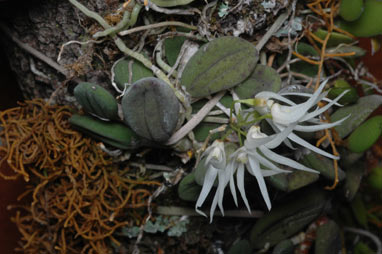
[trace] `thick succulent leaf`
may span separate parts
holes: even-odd
[[[328,222],[322,225],[321,225],[317,228],[315,244],[315,249],[314,253],[317,254],[336,254],[341,252],[341,242],[340,229],[338,225],[332,220],[329,220]]]
[[[290,192],[299,189],[312,183],[318,180],[319,176],[319,174],[304,171],[298,170],[297,170],[290,173],[283,173],[271,176],[266,179],[276,188],[283,191]]]
[[[327,47],[333,47],[337,46],[342,43],[349,44],[355,41],[354,40],[354,39],[344,34],[336,32],[332,32],[327,43]],[[324,40],[328,33],[329,32],[320,28],[319,28],[314,34],[321,39]]]
[[[178,195],[182,200],[189,201],[195,201],[197,200],[199,195],[202,188],[202,187],[195,182],[195,173],[193,172],[188,175],[184,177],[181,181],[178,186]]]
[[[250,241],[253,247],[257,249],[263,248],[267,243],[273,246],[279,242],[297,233],[298,232],[315,219],[323,212],[326,206],[327,200],[326,194],[322,190],[316,189],[310,189],[312,190],[305,191],[301,197],[297,198],[294,197],[293,201],[273,208],[270,212],[258,220],[251,231],[250,237]]]
[[[339,11],[339,15],[345,20],[350,22],[353,21],[357,20],[361,15],[364,7],[363,0],[342,0],[340,3]]]
[[[362,124],[354,130],[347,140],[347,146],[350,151],[354,152],[361,153],[365,151],[371,147],[378,139],[382,133],[382,116],[376,116],[369,119]]]
[[[252,248],[249,242],[250,241],[243,239],[245,240],[241,240],[233,244],[229,250],[228,250],[227,254],[248,254],[252,253]]]
[[[306,166],[321,172],[319,173],[328,179],[333,180],[335,179],[335,171],[332,160],[328,158],[313,152],[306,153],[301,159],[302,164]],[[346,174],[342,169],[338,167],[338,180],[341,181],[345,178]]]
[[[173,90],[162,80],[155,78],[144,78],[134,83],[125,94],[122,100],[122,108],[125,122],[139,135],[150,140],[158,142],[163,142],[170,138],[178,122],[180,106],[177,98]]]
[[[88,135],[94,138],[112,146],[122,149],[132,149],[140,147],[142,144],[142,140],[138,138],[136,134],[132,130],[126,126],[122,124],[114,122],[109,122],[101,121],[90,116],[73,114],[69,121],[75,128]]]
[[[119,89],[123,91],[125,87],[125,83],[129,83],[129,63],[132,59],[125,58],[121,58],[123,59],[118,60],[113,67],[112,71],[114,74],[114,81],[117,85]],[[152,71],[143,65],[142,63],[135,60],[132,60],[133,62],[131,68],[132,74],[132,78],[131,82],[133,83],[139,80],[140,79],[147,77],[153,77],[153,75]]]
[[[281,87],[281,79],[279,75],[276,70],[270,67],[263,65],[257,64],[254,70],[248,78],[242,83],[235,87],[234,91],[236,92],[240,99],[245,99],[254,97],[257,93],[263,91],[267,91],[278,92]]]
[[[358,100],[356,104],[350,106],[346,106],[338,109],[337,111],[332,114],[330,118],[332,122],[340,120],[349,115],[351,116],[340,125],[335,127],[335,129],[341,138],[345,137],[358,127],[372,112],[382,104],[382,95],[370,95],[362,97]]]
[[[100,86],[99,85],[85,82],[82,82],[77,85],[74,90],[74,95],[76,99],[81,105],[85,111],[102,119],[118,119],[118,107],[116,99],[105,89]]]
[[[378,165],[378,166],[372,169],[370,174],[369,174],[367,179],[369,186],[373,188],[375,191],[380,192],[382,191],[382,165]]]
[[[354,164],[349,168],[348,167],[346,171],[346,175],[345,184],[343,185],[343,189],[344,197],[349,201],[353,200],[354,197],[358,191],[363,176],[366,171],[366,166],[364,161],[361,161]]]
[[[221,37],[210,42],[201,47],[191,58],[187,64],[182,74],[181,81],[181,85],[185,87],[188,93],[194,97],[204,97],[219,91],[233,87],[246,79],[253,71],[258,60],[258,53],[254,45],[245,40],[235,37]]]
[[[194,1],[195,0],[149,0],[153,3],[160,7],[170,7],[177,6],[186,5]]]
[[[382,23],[382,2],[378,0],[364,0],[363,12],[358,19],[352,22],[346,22],[344,21],[340,23],[340,27],[346,30],[354,35],[358,37],[368,37],[377,35],[382,33],[382,28],[380,24]]]

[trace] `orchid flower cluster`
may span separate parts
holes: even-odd
[[[272,151],[281,144],[284,143],[289,147],[293,148],[291,141],[326,157],[338,160],[339,158],[312,145],[295,134],[294,131],[311,132],[331,128],[342,123],[346,118],[333,123],[322,123],[318,117],[333,105],[338,105],[338,100],[345,95],[346,91],[333,100],[326,98],[327,92],[322,92],[327,82],[326,79],[313,94],[305,93],[283,93],[279,94],[272,92],[259,92],[250,103],[254,107],[256,111],[262,115],[270,114],[271,117],[266,119],[273,129],[275,133],[269,136],[261,132],[260,127],[256,124],[250,127],[248,131],[243,145],[227,158],[223,141],[215,140],[212,145],[207,148],[201,157],[206,157],[205,164],[207,170],[205,175],[201,192],[197,200],[195,208],[198,213],[205,215],[199,208],[202,206],[217,179],[217,189],[210,210],[210,216],[211,222],[217,205],[224,216],[223,202],[224,192],[228,184],[236,206],[238,205],[237,201],[236,186],[249,212],[250,208],[246,195],[244,185],[244,179],[245,169],[256,178],[258,184],[262,195],[268,209],[271,210],[271,203],[264,178],[265,177],[277,174],[291,172],[288,170],[281,169],[279,165],[283,165],[292,168],[309,172],[318,173],[318,172],[295,161]],[[305,102],[297,104],[284,96],[290,95],[308,98]],[[318,107],[318,103],[323,100],[329,103],[322,107]]]

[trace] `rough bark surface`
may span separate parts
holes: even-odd
[[[27,8],[17,8],[16,12],[11,16],[7,15],[4,25],[9,28],[10,32],[20,40],[54,61],[56,61],[62,44],[71,40],[78,40],[83,41],[89,33],[89,27],[97,30],[97,25],[92,21],[87,18],[75,8],[66,0],[42,0],[28,4]],[[55,69],[38,59],[34,57],[28,52],[22,49],[17,45],[7,36],[1,36],[0,41],[7,54],[12,69],[16,74],[19,85],[25,98],[27,99],[39,97],[44,98],[49,98],[56,89],[60,87],[67,87],[66,85],[71,78],[77,75],[82,76],[87,80],[101,79],[105,80],[109,76],[103,71],[107,68],[99,68],[95,71],[94,64],[94,59],[97,55],[92,44],[83,45],[73,44],[66,46],[59,64],[65,67],[68,71],[68,75],[64,75],[60,73]],[[118,1],[90,0],[83,3],[90,9],[96,11],[102,15],[112,12],[118,3]],[[60,102],[64,102],[68,100],[64,98],[65,93],[61,93],[61,98],[55,98]],[[100,55],[100,62],[106,64]]]

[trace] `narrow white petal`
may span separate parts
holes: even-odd
[[[219,170],[218,175],[218,186],[217,190],[218,200],[218,205],[221,212],[224,217],[223,199],[224,197],[224,192],[226,184],[225,176],[225,172],[223,170]]]
[[[202,189],[199,196],[195,206],[195,211],[204,216],[207,216],[203,212],[198,209],[198,208],[202,206],[210,191],[213,185],[217,175],[218,169],[215,168],[211,165],[210,165],[207,170],[206,174],[204,178]]]
[[[304,125],[296,125],[296,126],[294,129],[294,130],[304,132],[314,132],[320,130],[331,128],[335,126],[339,125],[349,117],[351,116],[349,115],[346,117],[345,117],[342,119],[332,123],[323,123],[316,125],[302,126]]]
[[[303,165],[293,160],[286,157],[280,155],[270,150],[265,147],[260,147],[261,152],[268,158],[277,163],[291,167],[296,169],[314,173],[319,173],[318,171],[314,170]]]
[[[287,104],[292,105],[297,105],[294,102],[276,93],[267,91],[263,91],[257,94],[256,94],[255,98],[263,98],[268,100],[269,99],[276,99]]]
[[[337,160],[340,158],[337,156],[333,156],[335,155],[326,152],[312,145],[299,137],[293,133],[292,133],[287,137],[298,144],[307,148],[310,150],[322,155],[329,158]]]
[[[216,209],[218,201],[218,192],[216,192],[212,203],[210,209],[210,223],[212,223],[214,213]]]
[[[292,123],[294,124],[290,124],[287,128],[285,128],[280,132],[276,134],[271,135],[272,139],[271,141],[263,145],[271,149],[273,149],[279,146],[283,141],[287,140],[288,135],[291,133],[296,125],[296,123]]]
[[[247,166],[251,173],[252,174],[256,177],[258,184],[264,200],[267,206],[268,210],[272,209],[271,208],[271,204],[269,196],[265,182],[260,169],[259,163],[251,158],[249,158],[248,162],[249,162]]]
[[[237,185],[242,198],[250,214],[250,212],[251,212],[247,197],[246,196],[244,185],[244,173],[245,173],[244,169],[244,165],[242,164],[240,165],[239,166],[236,175],[237,181]]]
[[[249,158],[250,158],[259,162],[266,167],[275,171],[277,171],[281,173],[284,172],[289,172],[278,167],[271,162],[269,160],[262,156],[257,153],[252,153],[252,151],[248,157]]]
[[[293,92],[287,92],[283,93],[280,93],[280,95],[285,96],[297,96],[306,97],[310,97],[314,94],[307,93]],[[331,102],[332,100],[328,98],[321,98],[323,99],[319,99],[324,101],[327,102]],[[341,104],[337,103],[333,104],[337,106],[342,106]]]
[[[266,119],[266,120],[268,123],[276,133],[276,134],[286,129],[284,128],[286,127],[273,123],[270,119]],[[283,141],[286,146],[291,149],[294,150],[296,149],[288,139],[284,139],[284,141]],[[273,148],[278,146],[273,145]]]
[[[272,176],[277,174],[284,173],[290,173],[293,171],[289,171],[281,172],[269,169],[261,169],[261,172],[264,178],[265,177]]]
[[[315,110],[314,112],[309,113],[302,118],[301,121],[306,121],[306,120],[314,117],[319,115],[327,110],[331,107],[332,107],[334,103],[341,99],[349,90],[345,90],[345,91],[335,98],[334,100],[323,107],[322,106],[319,110]]]
[[[233,160],[229,162],[227,167],[226,170],[226,181],[229,181],[229,185],[230,189],[232,195],[236,206],[238,206],[236,192],[234,177],[233,176],[238,166],[236,162],[234,157]]]

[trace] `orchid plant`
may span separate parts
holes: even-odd
[[[317,153],[332,159],[338,160],[340,158],[312,145],[295,134],[294,131],[311,132],[334,127],[342,123],[346,118],[340,120],[333,123],[322,123],[318,117],[333,105],[341,106],[336,102],[347,92],[341,94],[333,100],[326,98],[327,92],[322,92],[327,82],[326,79],[313,94],[303,93],[288,93],[260,92],[252,99],[240,100],[239,102],[252,106],[260,116],[254,124],[248,127],[244,144],[231,155],[227,155],[224,146],[224,142],[220,140],[215,140],[212,145],[207,148],[201,157],[206,157],[205,164],[207,170],[203,182],[203,186],[196,204],[195,208],[198,213],[205,215],[200,209],[216,181],[217,189],[210,210],[210,216],[211,222],[217,205],[224,216],[223,202],[224,192],[228,184],[236,206],[237,204],[236,186],[249,212],[250,208],[244,186],[244,177],[245,169],[256,178],[263,198],[268,209],[271,210],[271,203],[264,178],[265,177],[281,173],[287,173],[292,171],[282,169],[279,165],[287,166],[293,169],[316,173],[318,172],[295,161],[272,151],[283,143],[292,148],[291,141]],[[260,119],[265,119],[271,126],[275,133],[269,136],[262,132],[259,126]],[[289,95],[308,98],[305,102],[297,104],[285,96]],[[322,101],[327,101],[326,105],[320,108],[317,104]]]

